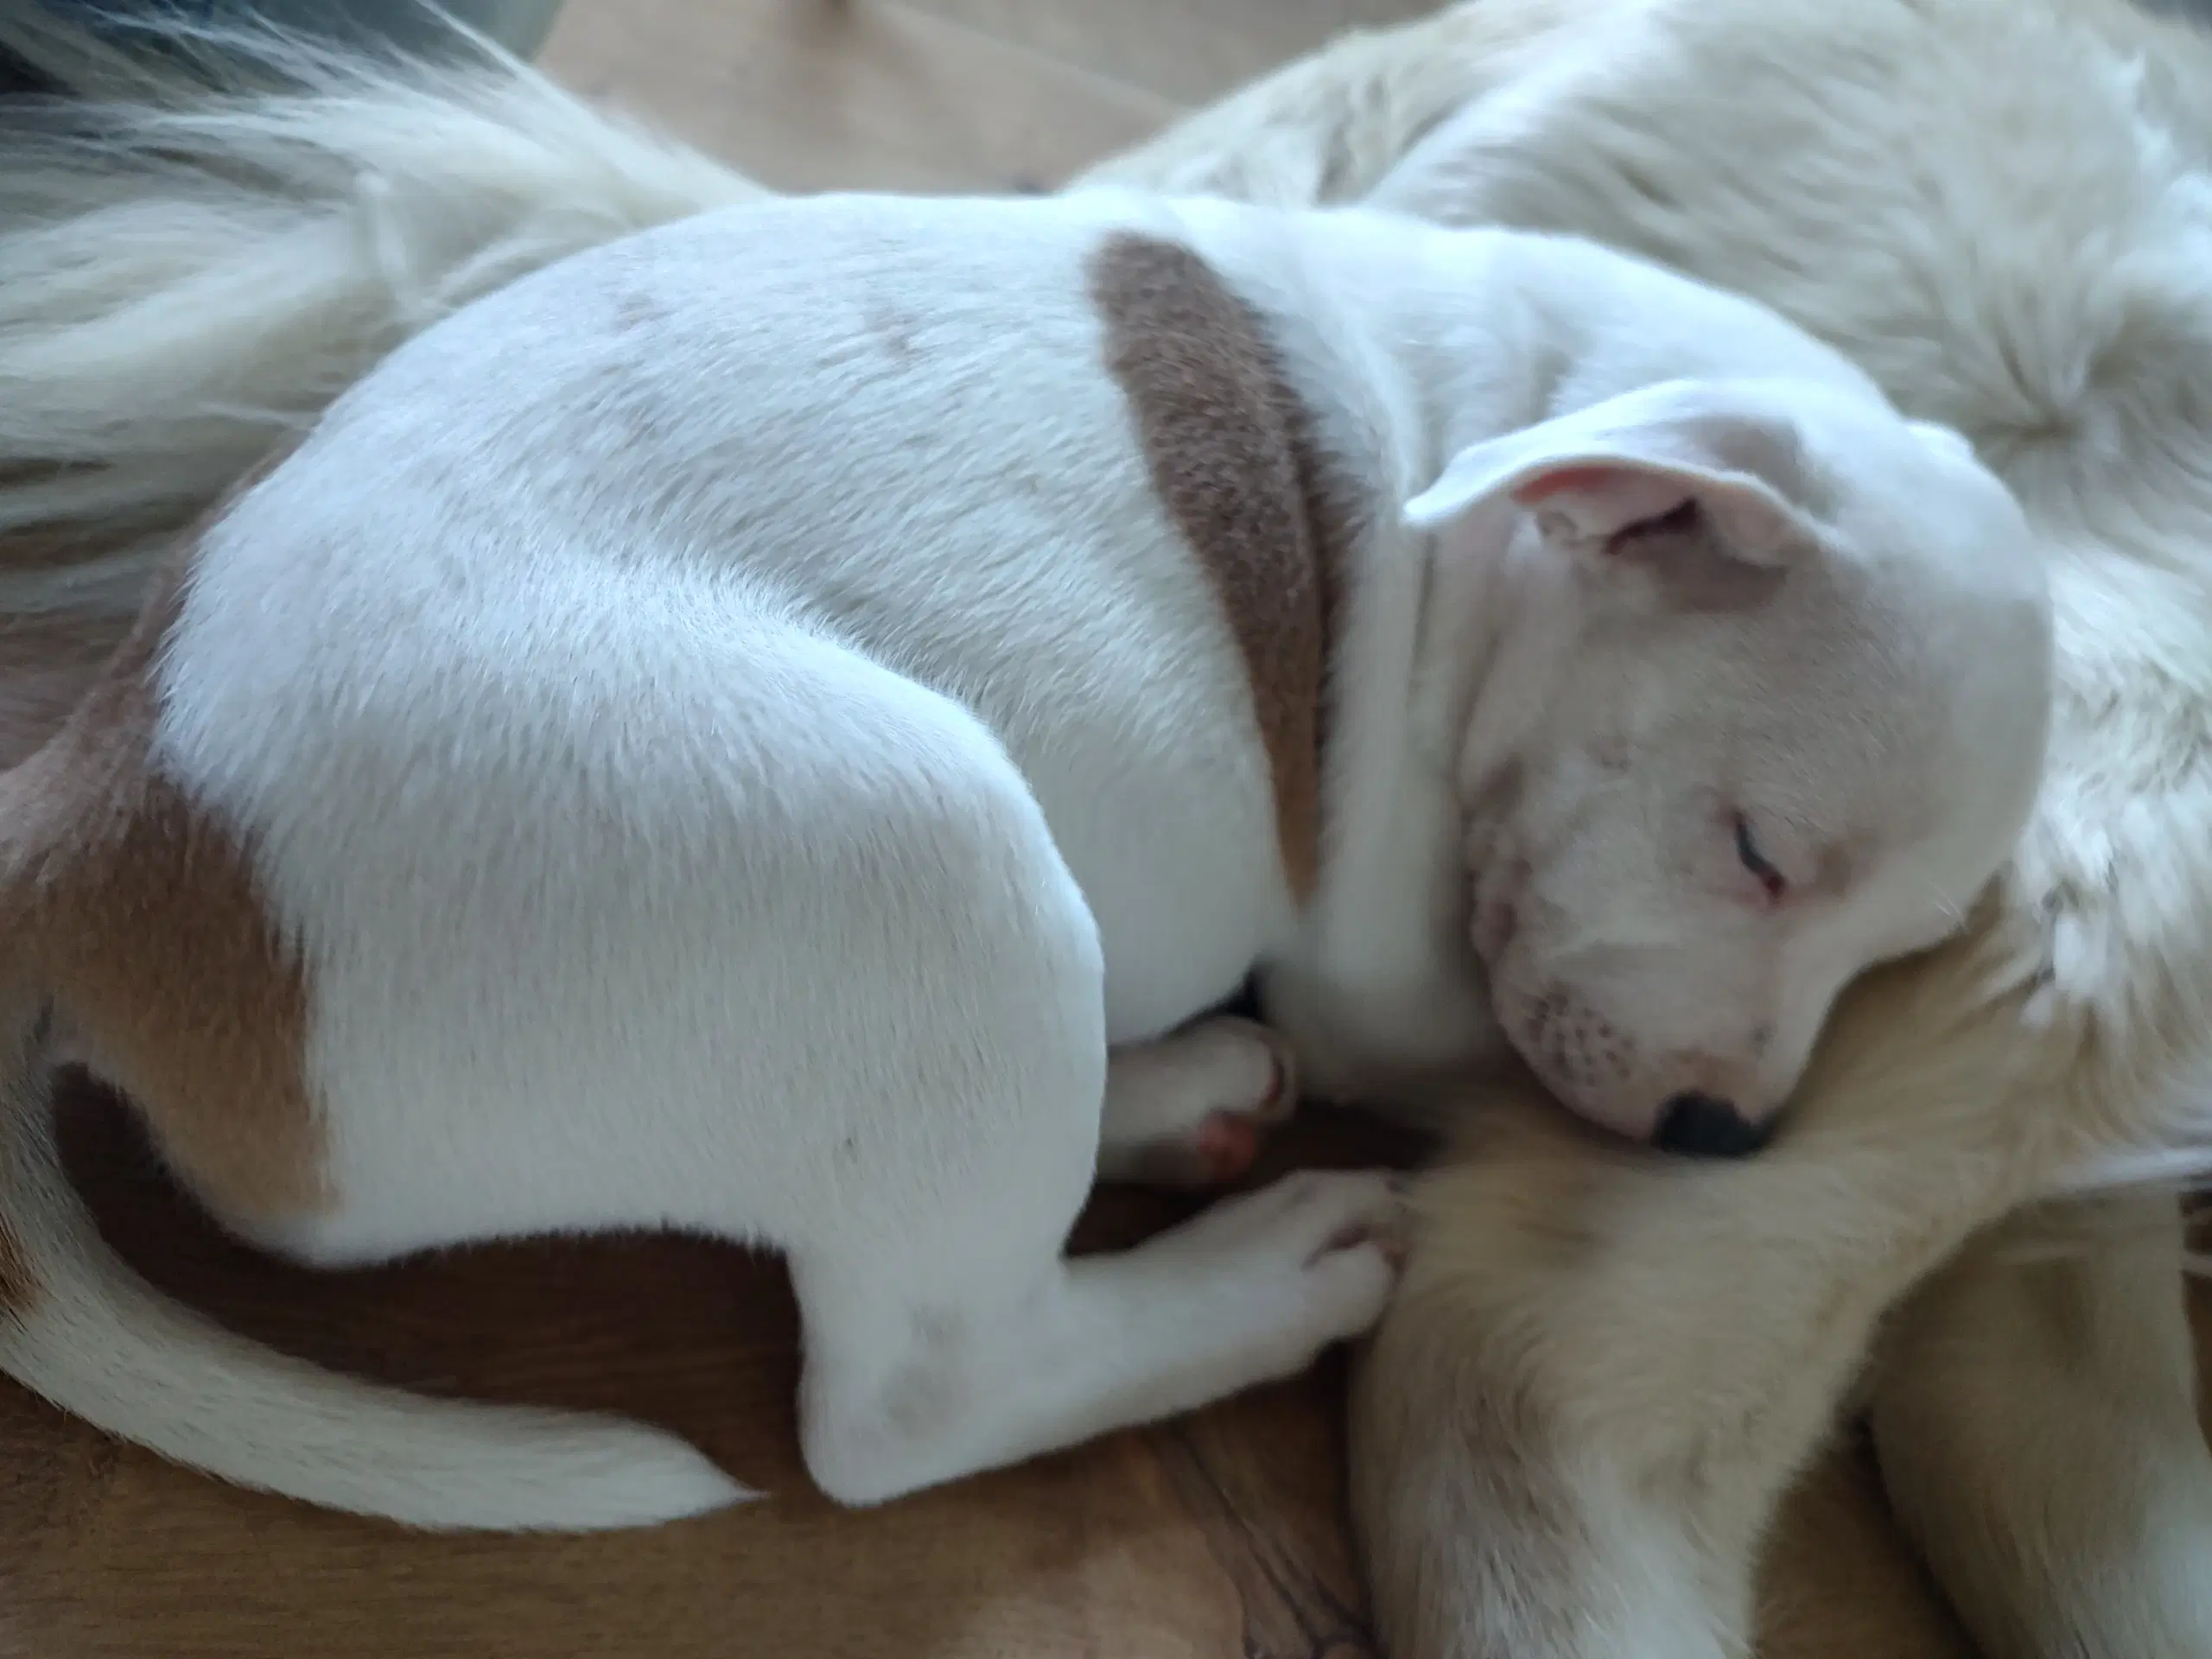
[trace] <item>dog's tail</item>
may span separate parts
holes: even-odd
[[[501,49],[452,26],[452,49],[433,60],[322,44],[259,24],[209,27],[165,16],[90,29],[34,4],[0,6],[0,52],[29,66],[62,92],[0,101],[0,619],[106,613],[127,624],[159,545],[286,435],[309,423],[381,356],[448,311],[561,257],[645,227],[762,193],[717,162],[601,116]]]
[[[653,1523],[727,1506],[747,1492],[684,1441],[642,1426],[584,1414],[442,1402],[347,1378],[258,1345],[161,1296],[105,1244],[57,1157],[35,998],[16,992],[0,1012],[0,1371],[99,1429],[238,1484],[421,1528],[582,1530]]]
[[[258,1345],[162,1297],[110,1248],[64,1171],[54,1130],[47,1007],[84,918],[72,913],[73,859],[99,838],[91,817],[112,794],[74,787],[92,804],[72,800],[73,782],[114,768],[86,765],[76,720],[52,744],[0,779],[0,1371],[98,1428],[239,1484],[427,1529],[581,1529],[654,1522],[721,1507],[747,1493],[684,1441],[642,1426],[583,1414],[444,1402],[345,1377]]]

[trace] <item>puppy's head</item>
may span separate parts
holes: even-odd
[[[1750,1151],[1796,1084],[1832,1003],[1847,982],[1872,964],[1929,946],[1955,930],[2023,827],[2042,772],[2053,651],[2045,576],[2019,506],[1956,433],[1904,419],[1869,394],[1791,382],[1726,382],[1654,386],[1462,451],[1407,511],[1408,523],[1439,537],[1439,558],[1497,562],[1487,590],[1505,617],[1461,750],[1476,938],[1506,1033],[1543,1081],[1577,1111],[1620,1131],[1689,1153]]]

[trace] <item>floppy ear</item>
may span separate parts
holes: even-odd
[[[1777,572],[1816,542],[1811,520],[1800,504],[1804,489],[1799,431],[1772,391],[1719,384],[1673,383],[1630,393],[1463,449],[1452,456],[1436,481],[1404,507],[1404,523],[1416,530],[1445,532],[1474,512],[1504,497],[1534,514],[1548,541],[1640,562],[1674,556],[1690,543],[1704,556]]]

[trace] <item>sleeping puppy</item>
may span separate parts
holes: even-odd
[[[1376,1319],[1394,1279],[1395,1186],[1381,1173],[1304,1175],[1232,1201],[1126,1255],[1066,1260],[1063,1241],[1098,1173],[1228,1179],[1289,1096],[1291,1063],[1348,1090],[1462,1066],[1503,1037],[1582,1114],[1687,1153],[1745,1150],[1788,1094],[1831,998],[1854,972],[1944,935],[2005,853],[2038,780],[2050,658],[2045,589],[2012,499],[1953,434],[1900,418],[1845,361],[1765,311],[1585,244],[1341,213],[1294,214],[1097,193],[1033,203],[835,198],[751,205],[646,232],[521,279],[404,345],[207,522],[64,733],[0,784],[0,907],[14,998],[0,1188],[0,1366],[104,1427],[239,1482],[423,1525],[594,1527],[696,1511],[738,1491],[690,1449],[640,1427],[415,1400],[291,1363],[180,1314],[108,1255],[58,1171],[44,1073],[67,1054],[130,1091],[175,1171],[236,1232],[308,1263],[354,1264],[491,1236],[646,1226],[702,1230],[784,1251],[804,1320],[802,1443],[811,1472],[839,1500],[877,1502],[1285,1375]],[[1258,970],[1281,1035],[1204,1015]]]

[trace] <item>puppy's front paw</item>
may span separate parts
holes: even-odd
[[[1267,1130],[1290,1116],[1296,1099],[1295,1070],[1288,1048],[1273,1031],[1252,1021],[1227,1016],[1209,1020],[1166,1039],[1115,1054],[1111,1059],[1099,1167],[1102,1178],[1166,1186],[1200,1187],[1230,1184],[1252,1167]]]
[[[1402,1183],[1389,1173],[1302,1171],[1259,1191],[1219,1204],[1155,1243],[1155,1248],[1175,1258],[1177,1270],[1205,1274],[1220,1284],[1224,1302],[1253,1325],[1258,1338],[1280,1350],[1275,1370],[1296,1369],[1329,1343],[1363,1334],[1381,1317],[1405,1258],[1408,1222]]]

